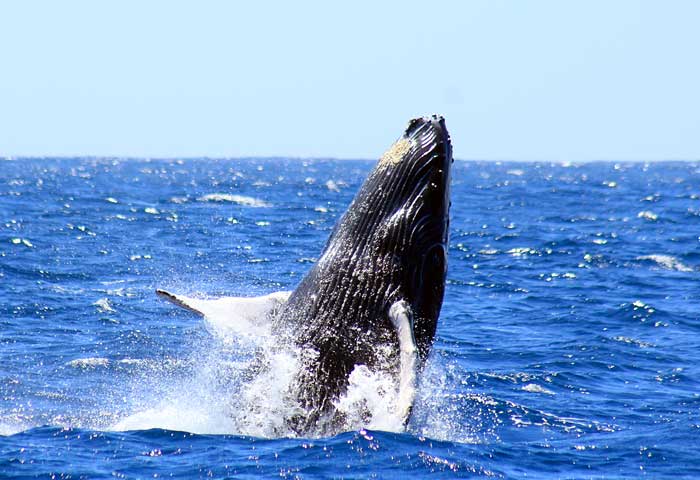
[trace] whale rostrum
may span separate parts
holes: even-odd
[[[336,407],[338,399],[346,392],[352,370],[358,366],[390,373],[394,379],[398,392],[395,410],[405,425],[409,418],[415,397],[419,374],[431,350],[443,298],[447,266],[452,148],[443,117],[434,116],[412,119],[403,134],[380,159],[333,230],[321,255],[294,291],[260,297],[259,303],[274,332],[281,332],[280,344],[301,352],[301,362],[288,391],[300,407],[285,420],[290,429],[298,434],[310,434],[327,431],[329,426],[342,425],[342,414]],[[159,295],[181,306],[207,316],[207,302],[158,290]]]

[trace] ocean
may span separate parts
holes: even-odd
[[[257,296],[294,288],[319,255],[333,227],[375,162],[289,159],[184,159],[35,158],[0,160],[0,478],[475,478],[700,478],[700,162],[565,164],[455,161],[453,169],[449,267],[445,298],[433,350],[421,378],[413,414],[405,431],[387,420],[383,379],[364,378],[354,392],[374,414],[347,430],[319,438],[297,438],[280,428],[279,383],[285,382],[285,361],[279,361],[279,377],[251,378],[249,367],[269,332],[249,318],[239,324],[202,318],[156,297],[155,288],[200,298]]]

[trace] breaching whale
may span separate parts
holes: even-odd
[[[431,349],[443,298],[447,266],[452,148],[443,117],[434,115],[411,120],[402,136],[384,153],[333,230],[320,257],[293,292],[280,292],[248,301],[262,306],[257,315],[268,319],[274,332],[282,332],[280,343],[301,352],[299,367],[288,393],[296,398],[298,409],[286,421],[289,427],[298,434],[310,434],[328,431],[328,426],[342,424],[342,415],[335,406],[339,398],[346,390],[351,372],[358,366],[391,373],[398,389],[396,413],[405,424],[409,418],[415,396],[417,377]],[[225,299],[207,301],[194,299],[159,290],[158,294],[179,305],[206,316],[227,307]]]

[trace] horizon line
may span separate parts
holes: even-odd
[[[311,161],[353,161],[376,162],[379,158],[358,158],[323,156],[283,156],[279,155],[265,156],[246,155],[238,156],[211,156],[207,155],[195,156],[146,156],[92,155],[0,155],[0,161],[42,160],[51,159],[62,161],[67,160],[112,160],[135,161],[170,161],[225,160],[261,160],[265,161],[276,160]],[[522,163],[535,164],[539,163],[560,164],[616,163],[689,163],[700,162],[700,158],[616,159],[590,159],[586,160],[578,159],[573,160],[561,159],[556,160],[542,159],[489,159],[467,158],[455,158],[454,161],[478,163]]]

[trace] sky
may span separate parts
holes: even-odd
[[[700,1],[420,1],[286,2],[188,1],[0,1],[0,156],[240,157],[254,156],[378,158],[414,116],[438,113],[444,115],[452,137],[456,159],[566,161],[700,159]]]

